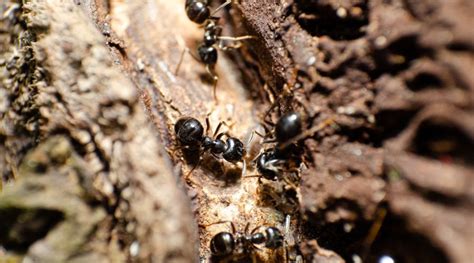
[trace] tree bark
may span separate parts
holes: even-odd
[[[469,0],[439,1],[288,0],[284,1],[238,0],[219,13],[224,36],[253,35],[237,49],[219,53],[217,101],[213,99],[212,83],[204,66],[185,52],[179,72],[175,71],[185,48],[194,53],[204,31],[186,18],[183,1],[34,0],[24,1],[1,1],[0,62],[0,168],[3,178],[0,200],[0,256],[14,261],[29,259],[40,262],[119,262],[123,261],[186,262],[210,259],[209,241],[218,231],[231,231],[228,224],[210,225],[220,221],[233,221],[239,230],[261,226],[275,226],[283,231],[286,216],[291,215],[290,233],[285,233],[286,243],[307,262],[377,261],[384,256],[390,256],[398,262],[468,262],[473,258],[474,234],[474,80],[471,73],[474,59],[473,4]],[[181,116],[193,116],[203,123],[209,117],[211,132],[223,120],[224,131],[246,142],[265,119],[274,122],[285,112],[296,111],[303,115],[305,132],[323,123],[331,123],[305,137],[299,153],[304,163],[299,169],[295,187],[258,178],[241,178],[242,164],[233,165],[202,153],[204,160],[195,170],[200,153],[190,153],[175,142],[173,125]],[[247,175],[257,174],[252,161],[261,150],[273,147],[255,135],[247,159]],[[256,262],[284,262],[285,250],[261,249],[256,254]],[[267,115],[271,105],[278,105]]]

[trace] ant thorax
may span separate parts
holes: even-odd
[[[234,251],[234,256],[246,256],[250,254],[253,250],[253,246],[251,241],[251,237],[243,233],[237,233],[235,237],[236,243],[236,245]]]

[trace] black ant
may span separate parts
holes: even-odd
[[[279,179],[279,167],[286,162],[292,157],[294,157],[295,149],[290,147],[293,143],[310,136],[334,122],[330,119],[329,119],[320,124],[305,131],[303,131],[302,119],[299,113],[293,112],[289,112],[281,117],[276,124],[273,133],[275,138],[263,141],[266,143],[276,142],[278,144],[273,148],[267,149],[256,158],[256,162],[257,170],[263,178],[270,180],[275,180]]]
[[[286,114],[280,118],[275,126],[274,133],[275,138],[272,140],[266,140],[265,143],[276,142],[278,143],[277,147],[266,150],[255,159],[257,170],[262,177],[269,180],[277,180],[280,176],[280,168],[289,158],[290,152],[287,147],[279,148],[278,145],[284,144],[296,137],[302,133],[302,123],[300,115],[294,112]]]
[[[265,248],[275,250],[284,246],[284,237],[280,231],[280,230],[274,227],[270,227],[258,226],[249,232],[249,224],[247,223],[243,232],[237,231],[233,222],[227,221],[221,221],[210,225],[230,222],[229,223],[231,224],[232,232],[221,232],[213,236],[210,242],[210,249],[213,256],[220,257],[226,257],[233,256],[231,257],[247,256],[251,255],[255,251],[260,249],[258,245],[263,245]],[[257,232],[257,230],[264,228],[264,232]]]
[[[222,29],[217,23],[220,17],[213,17],[214,14],[232,2],[228,0],[217,8],[211,13],[209,7],[209,1],[205,0],[187,0],[185,4],[185,8],[187,15],[190,20],[199,24],[204,24],[204,34],[203,41],[197,48],[198,57],[197,58],[191,53],[194,58],[206,65],[206,71],[212,78],[214,82],[213,91],[214,100],[217,101],[216,92],[218,77],[215,72],[214,68],[218,58],[218,54],[217,50],[220,49],[225,51],[232,48],[236,48],[240,47],[240,44],[229,46],[224,45],[222,41],[238,41],[255,38],[248,35],[237,37],[220,36]],[[175,76],[178,73],[186,50],[185,48],[181,56],[175,71]]]
[[[231,0],[228,0],[217,8],[211,13],[209,6],[209,4],[210,4],[208,0],[186,0],[185,5],[185,10],[187,15],[190,20],[196,23],[201,24],[205,22],[207,20],[214,18],[213,15],[220,10],[226,6],[231,3]]]
[[[319,125],[304,131],[302,118],[299,113],[291,112],[282,116],[275,125],[269,136],[274,137],[263,141],[266,143],[276,143],[273,147],[266,149],[255,158],[254,162],[256,166],[257,174],[255,175],[246,176],[245,178],[254,177],[258,177],[260,197],[262,202],[286,213],[293,213],[297,207],[297,196],[299,181],[299,171],[302,163],[304,163],[303,150],[297,143],[301,140],[311,135],[325,127],[332,122],[326,121]],[[263,178],[268,181],[262,181]]]
[[[243,162],[242,174],[245,174],[246,165],[243,157],[245,156],[246,152],[244,145],[240,140],[234,137],[230,137],[227,133],[218,133],[223,122],[220,122],[215,131],[213,136],[204,135],[204,129],[201,123],[197,119],[190,117],[183,117],[177,121],[174,127],[177,138],[182,145],[193,148],[199,148],[204,150],[202,151],[209,151],[214,157],[223,159],[234,164],[241,161]],[[206,118],[206,134],[208,134],[210,126],[209,119]],[[192,169],[188,175],[197,167],[202,159],[200,159],[197,165]],[[225,141],[221,139],[224,135],[228,137]]]

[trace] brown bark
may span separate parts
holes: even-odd
[[[2,241],[40,262],[63,261],[123,261],[127,258],[163,262],[188,262],[197,257],[196,247],[188,243],[198,236],[188,199],[176,178],[176,173],[157,135],[157,131],[150,123],[133,83],[116,64],[110,55],[104,39],[84,12],[72,1],[30,1],[23,5],[9,3],[10,17],[5,20],[4,47],[8,48],[4,54],[3,99],[6,105],[2,114],[3,173],[13,172],[14,181],[4,187],[1,200],[2,216],[15,215],[14,219],[2,218],[3,229]],[[43,240],[41,235],[32,240],[22,240],[21,236],[35,221],[21,222],[20,218],[27,218],[29,213],[40,209],[60,213],[64,216]],[[65,152],[72,152],[74,157],[63,157],[56,170],[56,147]],[[19,164],[30,168],[33,163],[34,173],[47,174],[39,179],[29,176],[30,172],[18,170]],[[139,245],[138,255],[129,252]],[[19,240],[9,239],[19,234]],[[57,135],[59,142],[50,140]],[[25,153],[32,151],[32,155],[25,157]]]
[[[1,25],[0,164],[5,183],[0,197],[0,255],[15,260],[27,257],[40,261],[114,261],[196,262],[199,256],[209,258],[209,239],[219,231],[229,231],[228,224],[204,226],[222,220],[233,221],[240,230],[246,226],[271,225],[283,229],[285,214],[292,214],[292,230],[286,241],[293,239],[307,262],[375,261],[383,255],[391,255],[398,262],[468,262],[473,258],[474,186],[474,81],[472,74],[474,57],[473,4],[467,0],[444,1],[416,0],[371,1],[355,0],[288,1],[249,0],[234,2],[222,14],[223,35],[254,35],[238,50],[219,52],[217,102],[212,99],[212,87],[203,65],[186,55],[178,75],[174,72],[184,47],[194,51],[202,36],[202,31],[185,16],[183,1],[108,1],[104,0],[52,1],[29,0],[24,5],[11,0],[1,3],[3,18]],[[275,99],[279,107],[268,116],[274,121],[284,112],[295,110],[304,116],[306,131],[329,119],[332,124],[304,139],[303,165],[300,170],[301,184],[295,191],[280,182],[240,178],[241,168],[205,155],[205,161],[185,182],[180,175],[189,173],[197,159],[186,155],[175,142],[172,125],[182,116],[193,116],[203,122],[209,116],[212,128],[224,120],[227,132],[245,142]],[[283,262],[284,251],[263,249],[257,253],[259,262]],[[257,173],[250,161],[263,147],[260,138],[254,138],[247,174]]]

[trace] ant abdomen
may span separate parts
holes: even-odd
[[[265,246],[266,248],[275,249],[280,247],[283,246],[284,239],[281,233],[277,228],[273,227],[269,227],[265,229]]]
[[[231,223],[232,229],[232,233],[226,232],[221,232],[213,236],[210,242],[211,253],[215,256],[221,257],[236,256],[240,253],[247,255],[260,248],[257,246],[263,244],[266,248],[274,250],[283,246],[284,242],[284,238],[279,229],[272,227],[265,227],[264,232],[257,232],[257,230],[263,226],[256,227],[252,231],[248,232],[248,223],[244,232],[237,232],[233,223]]]
[[[213,237],[210,243],[210,247],[211,251],[212,254],[218,256],[226,256],[232,254],[234,250],[235,246],[235,242],[234,238],[232,234],[228,232],[220,232]]]
[[[300,114],[295,112],[291,112],[284,115],[280,118],[275,126],[275,135],[277,142],[282,143],[286,142],[300,134],[302,131],[302,123],[301,119]]]
[[[200,45],[197,50],[200,59],[203,63],[211,66],[216,64],[217,63],[218,55],[217,49],[213,46],[208,46],[204,43]]]
[[[223,154],[223,158],[228,161],[234,163],[238,162],[242,160],[244,155],[245,155],[245,151],[243,143],[238,139],[236,138],[230,137],[226,140],[227,148]]]
[[[210,16],[210,11],[208,5],[208,1],[204,0],[187,0],[185,4],[185,7],[186,13],[189,19],[194,22],[200,24],[204,23]]]
[[[220,126],[219,125],[214,134],[215,138],[209,136],[204,134],[204,129],[201,123],[197,119],[190,117],[183,117],[178,120],[175,125],[175,131],[178,141],[185,146],[195,148],[193,147],[201,148],[205,151],[209,151],[211,153],[217,158],[222,158],[229,162],[234,163],[234,164],[241,161],[245,162],[243,157],[246,153],[244,145],[238,138],[230,137],[225,133],[221,133],[216,136]],[[224,135],[227,137],[225,141],[221,139]],[[207,128],[209,128],[209,124],[207,120]]]

